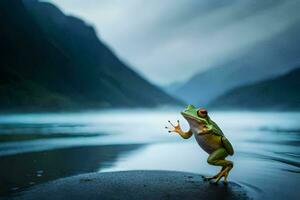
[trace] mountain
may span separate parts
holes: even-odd
[[[300,50],[300,23],[297,23],[290,26],[284,31],[264,41],[258,43],[247,50],[243,50],[243,53],[238,55],[230,61],[226,62],[200,73],[196,74],[174,91],[170,91],[174,96],[187,102],[199,105],[199,106],[208,104],[209,102],[225,92],[236,87],[253,83],[281,75],[298,66],[300,62],[300,58],[299,54]]]
[[[244,86],[233,89],[227,92],[216,99],[209,104],[209,107],[216,109],[246,109],[259,110],[263,109],[274,110],[300,110],[300,72],[300,68],[297,68],[284,75],[271,79],[257,83]]]
[[[172,83],[165,85],[160,86],[164,89],[163,90],[172,95],[172,93],[178,89],[183,83],[178,81],[179,82],[175,81],[177,82],[172,82]]]
[[[23,111],[56,110],[113,107],[150,107],[165,104],[176,104],[179,102],[163,92],[155,86],[148,82],[118,59],[110,49],[99,40],[94,29],[78,18],[64,15],[59,9],[49,3],[30,0],[26,1],[16,0],[1,0],[0,5],[0,25],[1,29],[0,36],[1,43],[0,48],[0,111]]]

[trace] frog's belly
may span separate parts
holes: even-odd
[[[210,154],[221,147],[222,147],[221,137],[211,134],[202,135],[194,134],[196,140],[200,147],[209,154]]]

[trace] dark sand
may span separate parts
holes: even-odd
[[[203,199],[207,200],[216,199],[229,199],[233,200],[248,199],[245,190],[239,185],[235,183],[229,183],[227,186],[222,183],[217,185],[203,181],[201,175],[191,173],[168,171],[124,171],[122,172],[90,173],[57,180],[44,184],[39,185],[19,194],[13,199],[39,200],[43,199],[44,200],[64,200],[68,199],[79,200],[87,199],[92,200],[120,199],[131,200],[149,199],[153,200],[162,199],[181,199],[196,200]]]
[[[96,172],[102,168],[109,167],[122,155],[138,149],[144,145],[131,144],[129,145],[112,145],[90,146],[73,147],[58,149],[35,152],[31,152],[13,155],[4,156],[0,156],[0,197],[7,197],[24,190],[35,185],[65,177],[67,177],[85,173]]]

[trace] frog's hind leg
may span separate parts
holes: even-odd
[[[223,148],[220,148],[215,151],[208,157],[207,162],[212,165],[221,166],[222,166],[222,168],[220,172],[216,175],[212,177],[208,177],[204,179],[207,180],[216,179],[215,183],[218,183],[221,178],[224,177],[224,182],[227,183],[227,177],[229,172],[232,168],[233,166],[233,162],[225,159],[228,155],[227,151]]]
[[[204,177],[204,180],[207,181],[214,179],[216,179],[225,168],[226,167],[222,167],[219,173],[213,176],[210,176]]]
[[[227,184],[227,179],[229,172],[232,168],[232,166],[230,166],[226,167],[223,171],[222,170],[216,179],[215,183],[218,183],[221,178],[224,177],[224,183]]]

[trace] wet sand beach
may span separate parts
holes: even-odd
[[[112,145],[94,146],[76,147],[59,149],[37,152],[33,152],[0,157],[1,168],[0,175],[0,196],[8,196],[17,193],[35,185],[60,178],[90,172],[96,172],[103,167],[111,167],[114,162],[120,156],[132,151],[136,150],[142,146],[137,144],[135,145]]]
[[[243,200],[249,199],[243,187],[235,183],[230,183],[226,185],[221,184],[217,185],[203,181],[203,178],[198,174],[170,171],[146,171],[140,170],[138,171],[106,172],[107,173],[92,173],[75,176],[50,182],[33,188],[25,192],[21,193],[13,199],[18,200],[49,200],[55,199],[58,200],[71,199],[76,200],[80,200],[84,199],[95,200],[101,199],[102,200],[120,199],[127,200],[141,200],[139,199],[152,200],[154,199],[159,200],[171,199],[178,200],[184,199],[197,200],[201,199],[206,200],[222,199]]]

